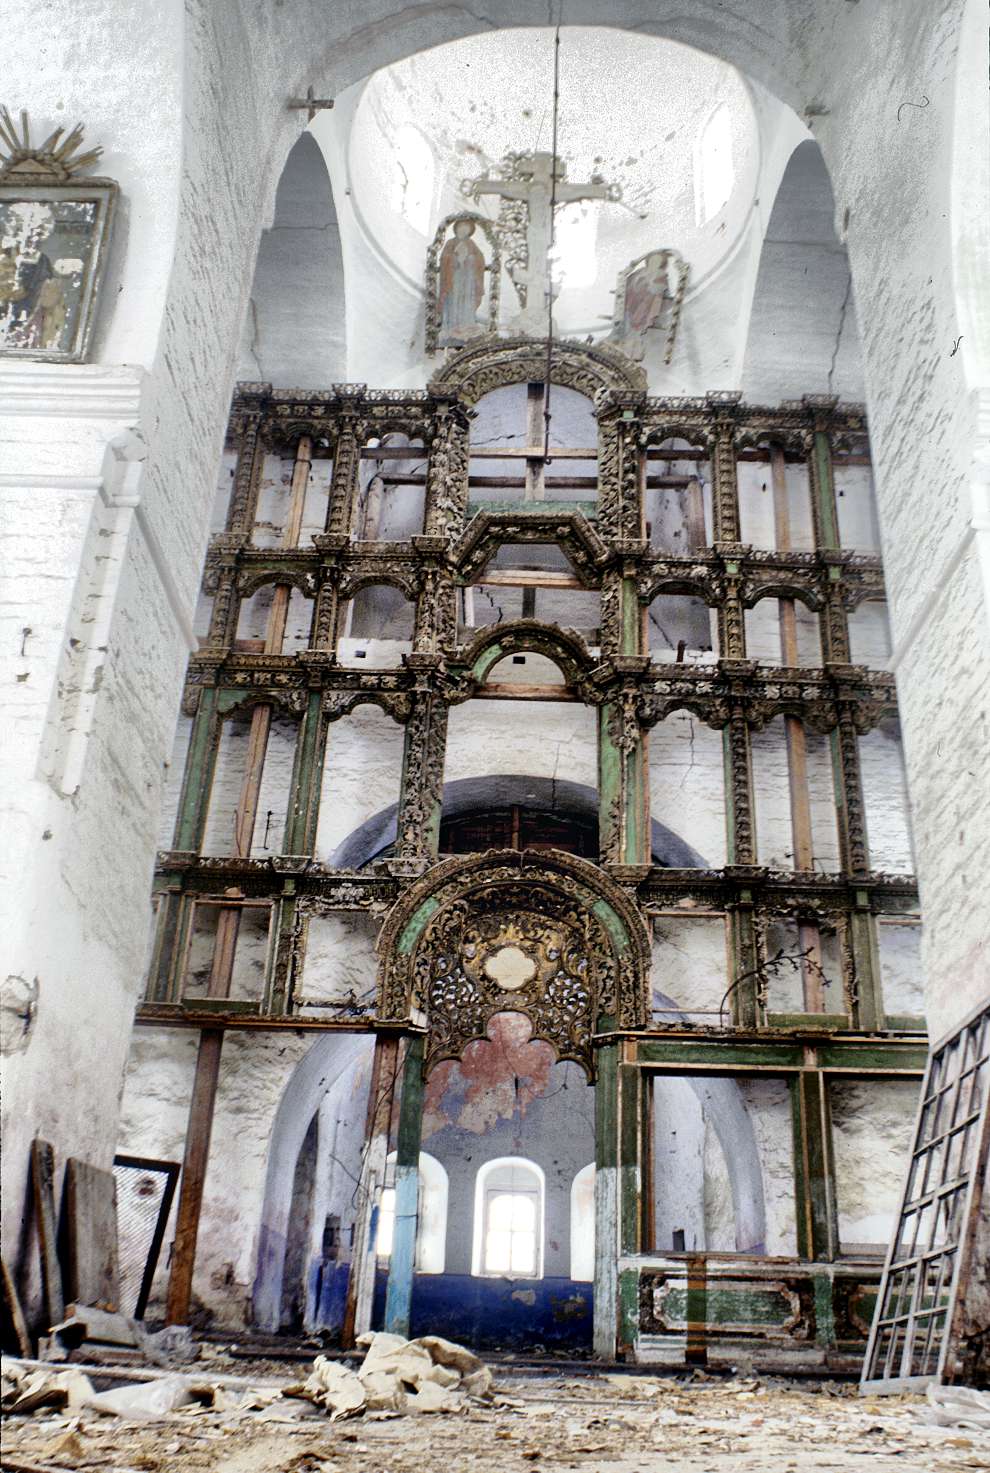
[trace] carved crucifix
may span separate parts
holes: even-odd
[[[621,197],[621,186],[605,183],[595,176],[587,183],[566,183],[566,165],[561,158],[548,152],[508,155],[502,177],[483,177],[463,181],[461,188],[465,195],[476,200],[485,195],[497,195],[504,201],[519,201],[526,209],[524,257],[508,268],[524,305],[515,325],[520,331],[533,336],[545,336],[547,321],[546,283],[547,279],[547,260],[551,244],[553,207],[577,201],[594,199],[618,201]]]

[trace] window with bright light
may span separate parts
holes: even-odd
[[[598,274],[597,243],[599,208],[587,202],[573,202],[560,207],[557,213],[554,230],[554,245],[552,253],[552,278],[563,288],[584,288],[593,284]]]
[[[420,1273],[443,1273],[445,1264],[448,1182],[447,1173],[441,1163],[427,1153],[421,1153],[419,1159],[419,1181],[416,1253],[416,1271]],[[387,1262],[393,1249],[396,1212],[395,1165],[396,1157],[394,1152],[387,1157],[385,1182],[379,1205],[376,1244],[376,1255],[379,1260]]]
[[[482,1166],[477,1179],[473,1264],[472,1270],[475,1275],[502,1275],[513,1278],[542,1276],[543,1244],[544,1188],[543,1173],[536,1164],[522,1158],[501,1158]]]
[[[731,123],[729,109],[721,103],[711,115],[701,133],[696,155],[696,218],[699,225],[705,225],[718,214],[729,200],[734,184]]]
[[[436,169],[433,150],[423,133],[411,124],[405,123],[396,130],[394,143],[396,164],[393,186],[393,207],[404,216],[412,227],[424,235],[428,233],[431,222]]]
[[[572,1182],[570,1198],[570,1276],[573,1281],[593,1282],[595,1262],[595,1163],[591,1162],[576,1174]]]

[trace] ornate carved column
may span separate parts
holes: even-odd
[[[831,739],[836,794],[840,856],[842,867],[854,875],[867,875],[870,869],[857,732],[854,709],[848,702],[840,702],[838,706],[838,722]]]
[[[750,734],[742,685],[755,668],[752,662],[739,662],[727,673],[738,687],[729,698],[729,718],[723,730],[724,776],[728,866],[753,867],[757,862]],[[758,978],[760,948],[751,889],[743,884],[729,908],[733,1017],[739,1027],[756,1027],[760,1009]]]
[[[469,421],[464,407],[457,400],[441,400],[436,404],[433,435],[429,447],[427,478],[425,529],[427,535],[452,540],[460,534],[466,518],[469,493]]]
[[[440,537],[415,537],[412,542],[423,561],[416,604],[413,644],[417,653],[435,653],[455,647],[457,641],[457,618],[456,589],[443,559],[444,543]]]
[[[833,554],[825,553],[827,576],[825,603],[820,616],[823,660],[826,665],[836,664],[847,665],[851,660],[842,556],[837,553]]]
[[[737,545],[733,548],[722,547],[724,573],[722,596],[717,608],[719,655],[722,660],[744,660],[746,655],[745,624],[744,612],[740,594],[742,579],[739,558],[747,549]]]
[[[441,661],[434,655],[413,654],[406,657],[406,665],[416,672],[416,684],[411,695],[411,712],[406,723],[397,828],[397,842],[393,866],[398,873],[418,874],[435,860],[438,853],[448,710],[447,702],[433,689]]]
[[[213,598],[210,625],[207,642],[210,649],[217,652],[231,648],[235,640],[240,604],[236,588],[238,563],[237,550],[243,544],[234,536],[224,536],[215,540],[211,546],[208,581],[204,580],[208,592],[212,586]]]
[[[239,431],[237,460],[232,493],[228,505],[226,531],[238,541],[250,541],[255,521],[257,502],[265,456],[265,446],[261,432],[262,414],[259,409],[247,412],[237,420]]]
[[[757,863],[756,852],[753,791],[749,728],[744,693],[737,689],[729,696],[729,718],[723,730],[724,775],[727,830],[727,858],[731,865],[753,865]],[[752,662],[734,662],[732,669],[724,671],[727,675],[745,680],[756,669]],[[727,662],[722,661],[719,666],[724,670]]]
[[[706,396],[707,405],[715,414],[708,441],[711,455],[714,543],[738,544],[741,538],[736,457],[736,422],[734,410],[741,400],[741,393],[725,392]]]
[[[327,533],[348,539],[351,537],[359,480],[361,436],[356,401],[353,413],[343,413],[338,420],[338,432],[334,448],[333,465],[327,520]],[[364,395],[364,385],[357,385],[347,398],[357,401]],[[339,394],[341,386],[334,386]]]

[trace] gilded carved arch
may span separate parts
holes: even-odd
[[[502,339],[488,336],[456,353],[431,378],[427,391],[435,395],[458,394],[464,403],[473,404],[492,390],[520,383],[542,381],[546,376],[547,343],[531,338]],[[645,373],[631,359],[605,344],[588,345],[554,340],[552,366],[552,383],[571,388],[594,401],[599,394],[645,395],[647,385]]]
[[[601,570],[608,557],[606,544],[586,517],[581,512],[554,512],[551,508],[516,512],[481,512],[474,516],[451,551],[451,559],[459,575],[466,580],[476,577],[502,546],[511,543],[540,544],[555,543],[568,559],[576,575],[585,587],[594,588],[601,585]]]
[[[337,587],[338,596],[342,600],[352,599],[365,588],[380,586],[391,587],[402,593],[406,600],[412,603],[418,596],[420,590],[418,577],[414,574],[405,572],[393,566],[387,570],[375,568],[365,572],[346,572],[341,575]]]
[[[645,924],[629,895],[592,863],[561,852],[491,851],[483,855],[443,861],[412,884],[388,914],[379,937],[379,1017],[391,1021],[407,1020],[415,1009],[425,1014],[427,1030],[425,1065],[427,1072],[443,1059],[460,1057],[467,1043],[486,1036],[491,1018],[504,1011],[522,1012],[531,1022],[532,1036],[550,1043],[560,1059],[573,1059],[594,1077],[593,1037],[601,1028],[642,1026],[648,1011],[650,948]]]
[[[527,619],[483,628],[460,653],[456,665],[451,661],[450,675],[456,681],[459,676],[464,688],[463,698],[467,698],[478,685],[484,684],[493,667],[509,655],[528,652],[540,654],[551,660],[560,670],[568,687],[577,688],[582,686],[595,666],[595,661],[583,638],[575,631]]]
[[[246,599],[254,595],[258,590],[266,585],[288,585],[294,587],[306,597],[312,599],[316,594],[316,583],[312,572],[299,569],[269,567],[262,569],[252,569],[248,567],[239,573],[237,581],[237,592],[242,599]]]

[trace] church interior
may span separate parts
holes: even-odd
[[[14,0],[14,75],[37,136],[82,117],[115,201],[85,351],[54,351],[87,305],[20,200],[89,181],[20,132],[0,158],[0,234],[13,285],[0,287],[0,496],[5,508],[6,977],[2,994],[5,1349],[44,1363],[63,1314],[88,1327],[74,1359],[138,1360],[146,1332],[344,1364],[369,1334],[443,1338],[498,1366],[622,1368],[629,1378],[795,1378],[892,1397],[990,1386],[990,938],[990,310],[985,19],[974,2],[761,0],[743,20],[716,4],[588,7],[356,5],[167,4],[133,36],[117,4],[60,0],[44,16]],[[686,1443],[674,1467],[859,1467],[859,1462],[697,1461]],[[632,1470],[618,1448],[558,1465]]]

